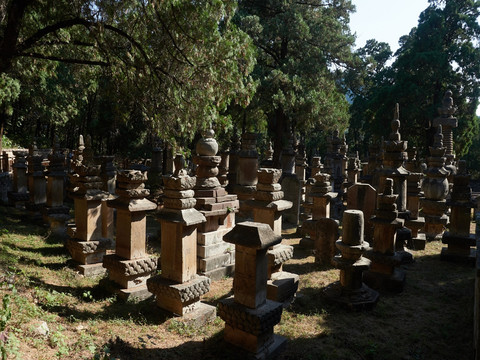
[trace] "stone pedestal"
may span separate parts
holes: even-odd
[[[26,161],[27,151],[14,151],[13,153],[15,156],[15,161],[13,165],[13,187],[12,191],[8,193],[9,204],[16,207],[24,207],[27,201],[29,200],[28,187],[27,168]]]
[[[253,358],[259,359],[276,358],[285,346],[286,339],[273,334],[273,327],[280,322],[282,310],[282,303],[267,300],[267,266],[268,262],[266,254],[268,249],[281,241],[281,237],[275,235],[272,229],[266,224],[246,222],[239,224],[225,236],[225,241],[235,244],[236,260],[237,267],[234,282],[234,296],[220,301],[218,307],[219,316],[225,321],[224,340],[244,350]]]
[[[158,218],[161,224],[161,265],[162,273],[148,280],[148,290],[155,294],[157,306],[177,316],[182,316],[183,320],[198,326],[215,317],[216,312],[214,307],[200,302],[200,297],[209,291],[211,281],[208,277],[197,275],[197,228],[199,224],[206,222],[205,216],[194,208],[196,202],[193,189],[196,183],[196,178],[188,176],[183,169],[184,163],[182,155],[177,155],[175,161],[176,173],[172,176],[164,176],[163,180],[165,193],[165,206],[158,214]]]
[[[135,170],[125,170],[117,174],[118,186],[116,191],[118,198],[108,202],[108,206],[117,210],[117,224],[115,254],[104,256],[103,265],[109,272],[109,279],[116,285],[114,292],[124,299],[142,300],[151,296],[146,287],[146,281],[157,270],[157,258],[150,256],[146,253],[146,211],[155,210],[158,205],[144,198],[149,195],[149,190],[143,186],[146,179],[146,172]]]
[[[474,247],[476,244],[475,235],[470,233],[471,215],[471,210],[475,205],[471,197],[471,189],[469,185],[471,175],[467,173],[465,161],[459,161],[458,172],[453,178],[453,188],[450,201],[448,203],[451,208],[449,231],[445,232],[442,237],[442,242],[449,246],[442,249],[441,256],[442,260],[468,263],[473,266],[475,263],[476,256]]]
[[[376,199],[377,193],[375,189],[371,185],[367,184],[358,183],[353,185],[347,189],[347,209],[352,210],[360,210],[364,215],[365,224],[364,225],[364,237],[367,242],[372,243],[373,239],[373,234],[374,230],[373,225],[370,220],[374,214],[376,206]]]
[[[325,293],[328,298],[341,304],[352,310],[360,310],[372,308],[378,300],[379,294],[363,283],[362,278],[363,272],[368,269],[370,265],[370,261],[361,255],[370,248],[368,242],[363,241],[364,227],[364,222],[363,213],[359,210],[346,210],[343,215],[343,233],[342,240],[336,241],[336,246],[341,253],[333,258],[333,263],[340,271],[340,281],[332,284],[325,289]]]
[[[384,192],[378,196],[378,204],[375,212],[375,216],[372,220],[374,228],[373,248],[365,253],[365,257],[371,260],[371,265],[370,270],[364,273],[364,282],[370,287],[377,290],[386,290],[392,292],[399,292],[403,291],[405,280],[405,273],[397,267],[402,263],[402,258],[395,250],[395,241],[397,230],[403,226],[404,220],[397,217],[398,213],[396,209],[396,200],[398,195],[393,194],[393,179],[386,178]]]

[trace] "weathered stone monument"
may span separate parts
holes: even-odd
[[[236,172],[237,175],[236,180],[236,184],[234,188],[234,192],[238,197],[240,205],[240,210],[239,215],[242,219],[251,216],[251,211],[246,202],[253,199],[253,193],[256,191],[258,163],[258,155],[256,147],[256,134],[248,132],[243,134],[242,135],[242,139],[241,150],[238,154]]]
[[[443,145],[442,125],[438,125],[433,147],[429,147],[431,156],[428,159],[428,167],[425,171],[425,177],[422,183],[422,188],[425,198],[420,200],[420,205],[422,209],[420,215],[425,218],[425,232],[427,241],[440,240],[448,222],[446,198],[449,190],[449,186],[447,178],[450,173],[444,168],[445,160],[445,153],[446,149]]]
[[[376,201],[377,193],[374,187],[368,184],[362,183],[356,183],[347,189],[347,209],[352,210],[361,210],[364,216],[364,237],[367,242],[372,243],[374,230],[373,224],[370,220],[374,214],[376,207]]]
[[[161,224],[161,274],[151,278],[147,281],[148,290],[155,294],[157,304],[160,308],[200,325],[203,321],[216,316],[215,308],[200,302],[200,297],[209,291],[211,281],[208,277],[197,275],[197,228],[199,224],[207,222],[205,216],[194,208],[196,203],[194,196],[194,189],[197,178],[188,176],[184,166],[184,160],[182,155],[177,155],[175,159],[175,166],[176,170],[174,174],[163,177],[165,195],[163,208],[158,212],[158,218]]]
[[[115,254],[103,256],[103,267],[109,271],[109,279],[116,285],[111,289],[122,298],[126,300],[135,299],[141,300],[151,296],[147,289],[146,282],[157,269],[157,258],[146,254],[146,212],[157,208],[156,204],[146,199],[149,194],[149,190],[145,188],[144,183],[147,179],[146,173],[138,170],[123,170],[117,174],[118,185],[116,191],[118,198],[108,201],[107,205],[117,210],[117,224]]]
[[[379,294],[364,284],[362,278],[363,272],[369,268],[370,264],[370,260],[362,256],[365,251],[370,249],[369,243],[364,241],[364,222],[363,213],[359,210],[346,210],[343,214],[343,234],[342,239],[337,241],[336,245],[341,254],[337,255],[333,258],[333,262],[334,266],[340,269],[340,281],[332,284],[325,289],[325,294],[332,300],[340,303],[350,309],[355,310],[369,309],[373,307],[378,300]]]
[[[380,289],[395,292],[402,292],[405,282],[405,275],[404,271],[397,267],[402,263],[402,258],[395,250],[395,242],[397,230],[403,226],[405,220],[398,218],[398,212],[396,209],[396,200],[398,195],[393,193],[393,179],[387,178],[384,182],[384,192],[378,195],[377,206],[375,213],[375,217],[371,220],[374,225],[374,229],[373,248],[365,252],[365,256],[371,260],[371,265],[368,271],[364,272],[363,278],[365,283],[370,287],[377,290]]]
[[[70,208],[64,205],[64,185],[66,176],[65,165],[65,155],[59,147],[58,138],[56,137],[54,146],[51,153],[48,156],[49,164],[47,168],[47,188],[46,205],[43,209],[43,218],[45,223],[49,224],[51,229],[59,233],[63,234],[65,230],[65,224],[70,217],[69,212]]]
[[[380,174],[380,188],[383,188],[383,183],[387,177],[393,179],[394,185],[394,193],[398,195],[396,202],[399,216],[404,219],[408,218],[407,207],[407,177],[409,173],[403,166],[404,161],[407,160],[407,141],[402,141],[401,136],[399,131],[400,127],[399,112],[399,104],[397,103],[395,107],[394,118],[391,123],[391,132],[388,140],[384,142],[383,168]]]
[[[218,280],[225,276],[232,275],[234,270],[234,255],[231,245],[223,241],[223,236],[235,226],[235,214],[240,206],[236,195],[229,195],[219,182],[217,176],[219,171],[218,166],[221,162],[221,156],[216,155],[218,150],[218,145],[214,137],[214,133],[211,129],[206,131],[203,138],[199,140],[196,146],[197,155],[193,159],[197,165],[196,174],[197,179],[195,187],[196,208],[205,216],[206,221],[198,226],[198,246],[197,250],[198,262],[198,273],[207,276],[213,280]]]
[[[235,244],[236,268],[233,290],[234,295],[219,302],[218,309],[218,314],[225,321],[224,340],[231,344],[245,350],[257,359],[275,358],[285,347],[286,339],[273,333],[273,327],[281,321],[282,304],[267,299],[267,269],[268,265],[267,250],[273,246],[281,242],[281,237],[276,235],[269,225],[249,222],[238,223],[234,229],[225,236],[225,241]]]
[[[278,182],[282,174],[282,170],[271,168],[260,168],[258,171],[258,181],[254,195],[254,200],[249,201],[249,205],[253,210],[253,217],[255,222],[266,223],[274,230],[275,234],[281,236],[282,226],[282,212],[287,209],[291,208],[292,204],[290,201],[284,200],[284,193],[281,186]]]
[[[451,208],[449,231],[444,232],[441,241],[449,246],[443,248],[441,254],[441,259],[447,261],[466,262],[474,265],[476,258],[476,253],[474,247],[476,244],[475,235],[470,233],[471,217],[471,209],[477,205],[472,200],[472,191],[469,184],[471,176],[467,171],[465,160],[460,160],[458,164],[458,170],[453,179],[453,188],[450,199],[447,203]]]
[[[303,181],[300,180],[295,173],[295,155],[294,145],[295,141],[294,136],[291,132],[290,137],[286,147],[283,149],[281,158],[282,166],[282,174],[280,182],[284,193],[284,198],[292,203],[292,207],[284,211],[283,217],[284,221],[294,226],[298,226],[299,222],[302,193]]]
[[[26,205],[27,210],[33,213],[39,213],[46,203],[46,185],[43,162],[43,156],[39,153],[35,142],[29,147],[29,154],[27,158],[28,170],[27,174],[28,178],[28,182],[29,200]]]
[[[330,264],[335,252],[335,242],[338,238],[338,221],[334,219],[330,218],[330,208],[331,200],[337,197],[338,193],[334,192],[330,180],[331,176],[326,173],[318,173],[314,175],[315,181],[311,188],[310,196],[314,200],[310,207],[313,219],[304,221],[303,226],[304,232],[308,233],[313,247],[315,251],[315,261],[321,264]],[[302,246],[308,246],[308,240],[302,239]]]
[[[29,200],[27,171],[26,158],[28,152],[19,150],[18,151],[14,151],[15,159],[13,166],[13,187],[12,191],[8,193],[9,204],[16,207],[21,207],[25,206],[25,203]]]
[[[408,159],[405,163],[405,167],[410,173],[407,177],[407,210],[409,211],[410,215],[409,219],[405,221],[405,226],[412,231],[411,243],[407,245],[415,250],[421,250],[425,249],[426,242],[426,238],[423,230],[425,222],[424,218],[419,216],[420,199],[424,196],[421,190],[421,183],[423,179],[423,174],[419,163],[416,158],[416,148],[414,147],[407,151],[408,155]]]
[[[84,146],[83,137],[80,136],[79,144],[76,161],[74,168],[75,173],[70,175],[70,183],[69,194],[74,200],[75,224],[72,224],[67,227],[67,233],[69,237],[66,242],[66,246],[73,259],[77,264],[77,268],[83,276],[92,276],[103,274],[105,270],[102,265],[103,257],[107,251],[114,248],[114,244],[113,239],[102,237],[102,201],[109,198],[110,194],[102,190],[101,165],[95,164],[93,160],[93,153],[88,147],[90,144],[87,137],[87,146]]]
[[[441,126],[442,130],[443,139],[443,143],[445,147],[445,156],[454,159],[453,144],[453,128],[458,127],[458,122],[457,118],[453,116],[457,109],[453,102],[452,94],[452,90],[447,90],[444,95],[443,99],[442,106],[438,108],[439,116],[433,120],[433,127]]]

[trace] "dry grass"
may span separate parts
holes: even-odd
[[[2,286],[0,295],[10,294],[12,315],[7,325],[9,358],[42,359],[243,359],[243,355],[222,340],[223,321],[219,319],[200,329],[192,328],[158,310],[151,299],[134,305],[120,302],[104,290],[100,284],[100,278],[86,279],[76,273],[61,242],[48,234],[44,228],[33,225],[29,218],[6,208],[0,208],[0,262]],[[281,323],[275,327],[275,332],[288,338],[288,347],[280,359],[470,359],[472,355],[474,268],[439,261],[441,243],[429,243],[426,250],[415,252],[416,262],[405,267],[407,274],[407,283],[403,293],[396,295],[383,294],[378,304],[372,311],[360,313],[349,312],[327,301],[322,292],[325,286],[338,279],[338,270],[316,265],[311,251],[298,248],[298,239],[289,233],[284,241],[295,246],[295,257],[284,266],[284,270],[300,274],[299,296],[292,306],[284,311]],[[215,306],[221,298],[231,295],[232,279],[228,278],[212,284],[211,290],[203,300]],[[49,325],[49,334],[42,336],[35,330],[43,320]]]

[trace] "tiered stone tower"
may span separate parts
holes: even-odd
[[[393,292],[402,292],[405,282],[405,273],[397,266],[401,264],[402,259],[400,255],[395,252],[395,242],[397,230],[403,226],[405,220],[398,218],[396,207],[396,202],[398,195],[393,193],[393,179],[387,178],[384,182],[384,192],[378,195],[378,199],[377,208],[375,212],[375,217],[371,220],[374,224],[374,228],[373,249],[366,252],[364,255],[372,261],[370,269],[364,273],[364,282],[373,289],[381,289]]]
[[[449,171],[444,168],[445,160],[444,156],[446,149],[443,145],[442,125],[438,125],[435,137],[434,146],[429,148],[431,156],[427,159],[428,163],[428,168],[424,172],[426,176],[423,181],[422,188],[425,198],[420,200],[420,205],[422,209],[421,215],[425,218],[425,230],[427,241],[440,240],[448,222],[446,198],[449,190],[448,179]]]
[[[103,237],[102,232],[102,202],[110,198],[110,194],[102,190],[101,165],[94,164],[92,151],[88,147],[90,144],[87,137],[87,146],[84,146],[82,136],[80,136],[79,146],[76,161],[74,167],[75,174],[70,175],[70,195],[74,200],[75,224],[67,226],[67,234],[71,237],[66,241],[66,246],[73,259],[77,264],[77,268],[84,276],[92,276],[103,274],[105,270],[102,265],[103,257],[108,250],[114,249],[114,243],[112,239]]]
[[[205,216],[206,222],[199,225],[197,242],[198,270],[199,274],[207,276],[213,280],[218,280],[233,273],[234,267],[234,257],[233,250],[229,244],[223,241],[223,236],[235,226],[235,214],[238,210],[239,204],[236,195],[229,195],[219,182],[217,176],[219,171],[218,166],[221,162],[221,157],[216,155],[218,150],[218,145],[215,139],[213,130],[208,130],[198,142],[196,148],[197,156],[194,157],[194,161],[198,166],[196,170],[197,180],[195,188],[196,208]]]
[[[416,148],[414,147],[407,151],[408,155],[408,159],[405,163],[405,167],[410,173],[407,177],[407,210],[409,211],[410,215],[409,219],[405,222],[407,228],[411,229],[412,235],[411,244],[408,245],[415,250],[421,250],[425,249],[426,241],[425,233],[419,231],[424,229],[425,219],[419,216],[419,210],[420,200],[423,196],[420,185],[424,176],[421,168],[416,158]]]
[[[164,208],[157,214],[161,225],[161,263],[162,273],[148,280],[147,284],[149,291],[155,294],[157,306],[167,311],[195,322],[199,322],[204,314],[206,319],[215,316],[215,308],[200,302],[200,297],[209,291],[211,282],[208,277],[197,275],[197,228],[199,224],[206,222],[205,216],[194,208],[196,202],[193,189],[196,183],[197,178],[188,176],[184,168],[184,160],[182,155],[177,155],[175,159],[175,166],[176,170],[174,174],[163,177],[164,189]]]
[[[476,246],[475,235],[470,233],[471,217],[471,211],[476,205],[472,200],[472,191],[469,185],[471,175],[467,172],[465,160],[460,160],[458,164],[458,170],[453,179],[453,189],[451,194],[451,198],[447,203],[451,208],[449,230],[444,233],[441,241],[449,246],[442,249],[441,256],[442,260],[461,262],[467,262],[474,266],[476,258],[474,246]]]

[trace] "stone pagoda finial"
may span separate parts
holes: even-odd
[[[452,92],[451,90],[447,90],[444,95],[442,103],[442,106],[437,108],[439,113],[442,117],[451,117],[456,112],[457,108],[454,104],[453,101]]]

